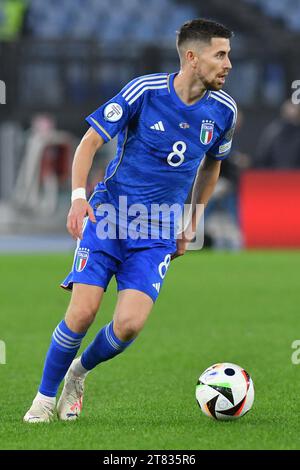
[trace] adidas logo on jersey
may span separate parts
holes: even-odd
[[[156,123],[153,125],[149,127],[154,130],[165,131],[164,126],[162,122],[163,121],[160,121]]]
[[[159,294],[160,288],[160,283],[153,283],[152,285],[156,290]]]

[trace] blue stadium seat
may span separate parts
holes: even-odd
[[[245,0],[249,3],[254,4],[260,7],[264,13],[274,18],[283,20],[287,27],[291,29],[296,31],[300,31],[300,4],[299,0]]]
[[[29,6],[28,25],[33,35],[37,37],[48,38],[69,37],[86,39],[95,38],[104,42],[123,40],[126,38],[138,41],[147,42],[154,38],[166,40],[174,40],[175,30],[186,20],[196,16],[194,9],[190,6],[174,5],[173,0],[114,0],[112,9],[110,0],[85,0],[83,9],[81,0],[48,0],[44,2],[37,0],[29,0]]]

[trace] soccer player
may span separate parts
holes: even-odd
[[[61,285],[72,292],[71,300],[64,318],[55,329],[46,358],[40,387],[32,405],[24,417],[24,422],[50,422],[55,412],[58,387],[65,376],[64,388],[57,405],[57,413],[60,420],[76,420],[81,412],[85,377],[98,365],[123,352],[136,338],[144,325],[162,286],[171,259],[184,254],[189,239],[186,234],[196,219],[195,211],[183,237],[177,239],[174,229],[170,238],[161,236],[148,237],[149,231],[141,229],[140,237],[129,237],[124,228],[124,222],[135,222],[129,212],[125,214],[120,202],[125,196],[128,207],[138,211],[141,206],[149,210],[154,205],[183,206],[193,186],[192,201],[205,205],[212,193],[219,176],[221,161],[229,155],[237,112],[235,101],[222,88],[231,67],[229,56],[232,32],[218,22],[202,19],[195,19],[182,25],[177,36],[177,47],[181,67],[179,73],[159,73],[135,78],[114,97],[86,118],[90,126],[76,150],[72,171],[72,204],[68,216],[67,228],[71,235],[78,240],[72,270]],[[80,345],[100,306],[103,295],[113,275],[117,279],[118,295],[113,320],[102,328],[80,357],[75,358]],[[98,184],[88,203],[85,192],[86,182],[96,151],[118,134],[118,145],[116,155],[107,168],[104,180]],[[102,233],[104,220],[114,236],[105,238]],[[108,218],[116,214],[117,223]]]

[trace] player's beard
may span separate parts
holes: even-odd
[[[211,80],[213,81],[204,81],[203,83],[207,90],[212,91],[218,91],[223,88],[224,84],[223,83],[219,83],[219,85],[216,80]]]
[[[198,74],[198,77],[201,81],[206,89],[210,91],[218,91],[223,88],[224,84],[222,83],[217,83],[217,78],[213,79],[214,80],[209,80],[204,76],[202,74]]]
[[[207,88],[207,90],[212,91],[218,91],[223,88],[224,84],[221,84],[219,85],[211,83]]]

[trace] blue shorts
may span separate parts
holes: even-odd
[[[135,289],[146,293],[155,302],[161,289],[167,271],[171,260],[171,254],[177,249],[174,240],[128,239],[100,239],[97,235],[97,224],[101,220],[96,214],[96,210],[99,205],[108,200],[105,192],[98,192],[93,195],[89,202],[93,208],[98,222],[94,223],[87,219],[83,234],[83,238],[79,241],[75,252],[72,270],[60,286],[71,291],[74,283],[79,283],[100,286],[106,289],[112,277],[116,278],[118,291],[126,289]]]

